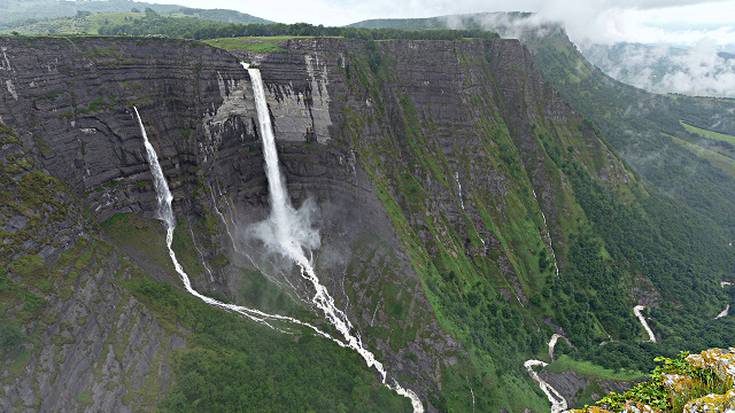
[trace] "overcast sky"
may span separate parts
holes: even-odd
[[[573,39],[579,42],[590,40],[600,42],[630,41],[645,42],[695,43],[705,38],[719,44],[735,44],[735,0],[505,0],[265,0],[254,1],[238,0],[148,0],[157,3],[179,4],[193,7],[234,9],[246,13],[284,23],[303,22],[328,25],[342,25],[373,18],[425,17],[449,14],[500,11],[536,11],[544,18],[563,22]]]

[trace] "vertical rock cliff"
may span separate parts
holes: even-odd
[[[381,411],[408,408],[375,386],[375,377],[350,353],[301,331],[286,337],[231,317],[226,330],[206,329],[219,310],[189,306],[163,249],[162,228],[154,222],[156,200],[133,107],[138,106],[173,193],[178,224],[174,244],[197,289],[227,301],[286,312],[326,326],[309,303],[310,290],[296,272],[249,235],[248,227],[268,215],[268,196],[252,90],[240,59],[259,65],[264,80],[283,173],[295,206],[314,201],[313,218],[321,233],[321,246],[313,258],[323,282],[360,333],[364,341],[402,384],[418,393],[428,411],[546,410],[545,400],[523,369],[523,360],[545,346],[547,337],[574,324],[584,325],[571,339],[602,340],[609,329],[623,329],[572,298],[566,274],[583,272],[569,257],[597,239],[579,202],[579,176],[611,196],[630,199],[644,190],[592,127],[566,105],[542,79],[525,48],[514,40],[396,41],[370,42],[342,39],[304,39],[287,41],[282,52],[263,54],[219,50],[198,43],[158,39],[0,39],[0,125],[2,129],[4,237],[2,256],[9,282],[1,291],[25,291],[2,306],[22,351],[4,355],[14,362],[1,373],[4,384],[3,410],[130,410],[186,405],[199,397],[189,370],[210,357],[204,344],[248,347],[257,357],[266,344],[298,354],[301,366],[352,366],[358,373],[338,380],[350,383],[342,407]],[[263,370],[268,377],[240,377],[251,391],[275,396],[287,386],[279,369]],[[285,406],[327,407],[295,390],[282,398]],[[261,341],[221,339],[232,328]],[[591,279],[580,289],[606,291]],[[210,370],[201,380],[214,383],[219,376]],[[553,306],[562,298],[568,304],[562,312]],[[630,281],[627,274],[615,274],[623,285]],[[319,374],[308,377],[318,386]]]

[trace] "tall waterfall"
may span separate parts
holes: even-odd
[[[359,334],[355,332],[353,326],[344,312],[336,307],[334,299],[316,275],[311,260],[307,258],[306,252],[317,247],[319,242],[318,233],[312,229],[309,221],[304,219],[292,206],[280,170],[277,150],[260,71],[244,62],[240,64],[248,71],[251,80],[262,141],[269,191],[271,212],[269,218],[255,227],[255,233],[267,246],[274,247],[278,253],[291,259],[300,269],[302,277],[311,283],[315,292],[311,302],[323,312],[326,318],[342,336],[348,346],[360,354],[369,367],[375,368],[381,376],[383,383],[400,395],[411,400],[414,413],[420,413],[424,411],[422,403],[414,392],[404,388],[394,379],[388,382],[386,369],[364,345]]]
[[[332,340],[342,347],[348,347],[345,343],[333,337],[310,324],[291,317],[266,313],[259,310],[222,302],[213,298],[203,295],[193,288],[189,277],[178,260],[172,247],[173,237],[176,222],[172,207],[173,196],[164,175],[155,150],[149,141],[147,133],[137,108],[134,108],[144,142],[146,154],[153,180],[158,204],[158,218],[164,222],[166,230],[166,245],[171,260],[177,273],[181,279],[187,292],[208,304],[225,310],[237,313],[261,324],[277,329],[269,323],[275,321],[291,323],[311,329],[319,335]]]

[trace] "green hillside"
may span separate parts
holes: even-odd
[[[94,30],[99,22],[79,22],[78,16],[89,14],[106,14],[108,19],[113,22],[129,13],[142,13],[147,9],[166,16],[190,17],[227,23],[242,24],[265,24],[273,22],[233,10],[215,9],[201,9],[172,5],[166,5],[126,0],[92,1],[25,0],[1,0],[0,5],[0,30],[32,34],[48,34],[42,30],[48,28],[56,29],[56,33],[97,33]]]

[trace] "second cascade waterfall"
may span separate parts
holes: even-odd
[[[148,139],[147,133],[137,108],[134,109],[144,141],[149,168],[154,179],[154,188],[156,193],[158,206],[158,218],[164,222],[166,230],[166,244],[170,258],[176,271],[183,283],[187,292],[208,304],[229,311],[235,312],[252,320],[275,329],[269,322],[277,321],[290,323],[309,328],[319,335],[332,340],[342,347],[347,347],[347,345],[310,324],[291,317],[274,314],[269,314],[258,310],[232,304],[225,303],[202,294],[193,288],[189,277],[178,260],[172,246],[176,222],[172,206],[173,197],[160,165],[156,151]]]
[[[312,229],[308,219],[304,219],[292,206],[280,170],[274,134],[267,105],[264,87],[259,69],[251,68],[247,63],[241,62],[242,67],[247,70],[251,80],[259,126],[259,130],[262,140],[271,209],[269,218],[253,227],[254,235],[282,255],[292,260],[300,269],[302,277],[311,283],[314,289],[313,304],[322,311],[326,318],[342,336],[348,346],[360,354],[369,367],[374,367],[379,373],[384,384],[400,395],[411,400],[414,413],[423,413],[424,409],[422,404],[415,392],[404,388],[394,379],[389,383],[386,369],[364,345],[358,333],[353,333],[354,328],[345,313],[336,307],[334,300],[317,276],[311,262],[305,253],[319,246],[318,233]]]

